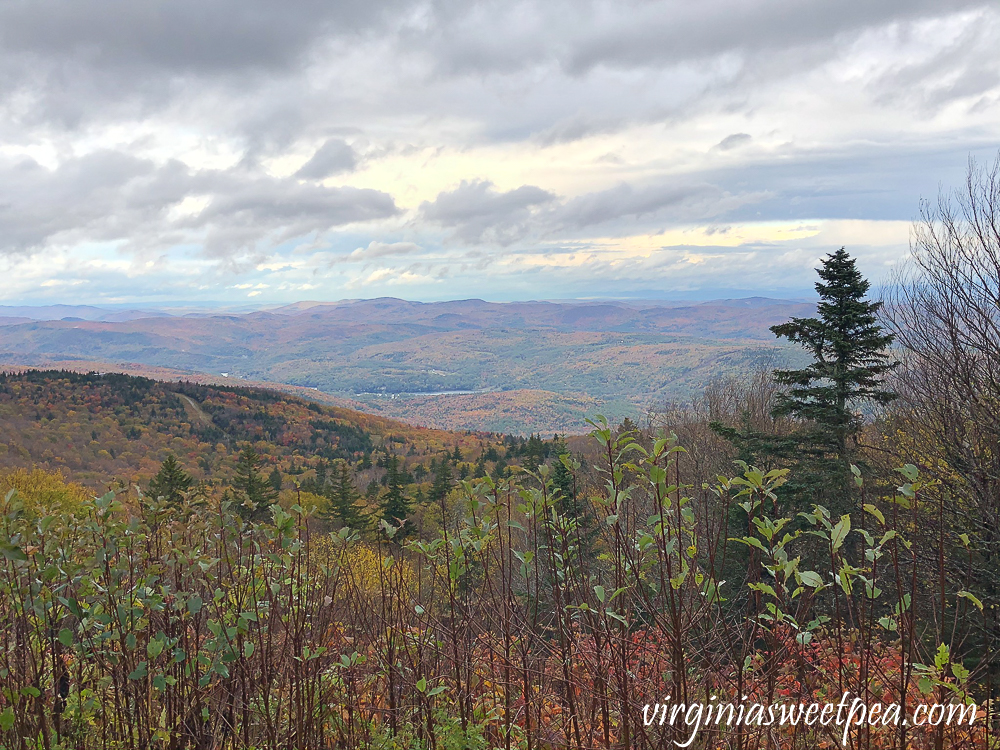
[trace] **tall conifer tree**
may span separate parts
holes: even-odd
[[[241,452],[237,461],[236,472],[232,485],[235,492],[240,514],[246,519],[256,521],[262,520],[267,516],[270,506],[278,501],[278,493],[262,473],[263,459],[248,445]]]
[[[386,492],[382,505],[382,519],[396,526],[402,527],[396,537],[397,540],[412,533],[412,523],[408,520],[412,510],[411,500],[406,496],[402,481],[398,458],[394,453],[387,458]]]
[[[789,390],[779,398],[774,410],[775,415],[788,415],[809,421],[814,427],[809,436],[814,450],[843,461],[849,459],[851,451],[849,441],[860,431],[861,423],[855,407],[865,403],[888,403],[897,397],[884,384],[884,376],[897,365],[887,352],[894,338],[878,324],[876,315],[882,303],[869,301],[865,298],[871,284],[862,277],[853,258],[842,248],[827,257],[818,271],[821,281],[814,285],[821,298],[817,308],[819,318],[793,318],[789,322],[771,327],[775,335],[799,344],[814,358],[807,368],[795,370],[775,370],[774,375],[778,382],[789,386]]]
[[[164,500],[172,505],[178,505],[183,501],[185,493],[189,491],[193,484],[193,478],[182,469],[173,454],[168,454],[157,473],[149,483],[148,492],[152,498]]]
[[[778,494],[836,505],[841,513],[848,509],[849,463],[854,460],[854,440],[863,426],[859,410],[865,405],[888,403],[897,397],[885,386],[884,377],[897,365],[888,352],[894,338],[880,326],[876,316],[882,304],[865,299],[870,286],[857,269],[855,260],[842,248],[824,259],[818,273],[821,280],[814,285],[820,297],[815,318],[796,318],[771,328],[775,335],[800,345],[810,354],[812,362],[802,369],[774,370],[774,381],[789,388],[776,399],[771,415],[778,417],[792,417],[800,426],[785,434],[768,434],[752,427],[746,414],[738,427],[712,421],[711,429],[738,447],[740,459],[765,470],[782,466],[793,466],[791,479]]]
[[[346,461],[340,460],[335,468],[332,486],[327,488],[326,495],[330,502],[328,517],[342,525],[356,530],[360,530],[367,526],[367,520],[359,503],[361,495],[355,485],[351,476],[350,469]]]
[[[435,503],[439,503],[446,498],[451,489],[452,483],[452,473],[448,455],[443,455],[439,464],[435,465],[434,479],[428,499]]]

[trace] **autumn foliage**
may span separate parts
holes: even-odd
[[[777,494],[788,473],[744,467],[741,475],[696,487],[684,481],[682,448],[668,435],[652,438],[597,421],[590,441],[591,473],[568,453],[507,476],[468,478],[422,508],[423,527],[404,539],[401,525],[383,524],[378,531],[333,530],[296,501],[273,505],[266,521],[248,522],[222,494],[169,504],[128,488],[71,503],[18,486],[0,504],[0,621],[0,748],[69,748],[670,748],[690,735],[683,727],[646,726],[643,706],[664,701],[836,702],[845,691],[880,702],[978,703],[981,717],[975,726],[883,727],[849,732],[853,748],[991,748],[983,654],[967,641],[963,624],[983,616],[983,602],[964,590],[941,601],[924,587],[909,535],[937,490],[908,465],[890,490],[854,482],[867,519],[861,529],[819,507],[788,513]],[[840,730],[752,727],[702,732],[692,746],[704,748],[839,748]]]

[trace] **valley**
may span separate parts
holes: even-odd
[[[763,358],[777,363],[796,364],[799,351],[777,342],[768,327],[814,311],[811,303],[757,298],[696,303],[638,302],[547,302],[491,303],[478,300],[426,303],[386,298],[334,303],[303,303],[254,312],[110,311],[89,308],[54,320],[59,310],[46,309],[46,320],[25,320],[32,308],[12,308],[0,327],[0,365],[131,371],[136,374],[219,383],[236,381],[297,390],[298,395],[435,428],[527,433],[586,432],[585,418],[599,412],[613,419],[641,417],[651,406],[694,398],[715,378],[746,370]]]

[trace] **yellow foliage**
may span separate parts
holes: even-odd
[[[298,504],[305,510],[309,510],[313,508],[320,512],[324,511],[329,506],[329,500],[322,496],[310,492],[302,491],[286,490],[282,492],[282,500],[288,502],[287,506],[282,502],[283,507],[291,507],[291,505]]]
[[[37,468],[31,470],[16,468],[0,471],[0,496],[5,496],[12,489],[16,489],[26,509],[32,511],[42,507],[53,510],[71,510],[89,498],[90,494],[84,487],[76,483],[67,482],[59,472],[52,472]]]
[[[381,566],[381,558],[377,552],[369,546],[360,544],[352,547],[347,553],[347,567],[350,575],[359,589],[367,593],[374,593],[379,588],[379,573]]]
[[[377,548],[366,543],[355,543],[344,548],[340,543],[329,536],[322,536],[314,540],[313,544],[320,557],[332,556],[340,566],[349,585],[360,593],[371,596],[379,592],[382,586],[396,593],[414,591],[416,584],[416,576],[412,565],[404,559],[396,558],[388,554],[383,557]]]

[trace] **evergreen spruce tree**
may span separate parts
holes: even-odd
[[[806,471],[804,476],[834,495],[840,495],[847,487],[848,465],[854,454],[853,442],[863,425],[857,409],[866,404],[886,404],[897,396],[885,387],[884,378],[897,365],[886,351],[894,338],[880,326],[876,315],[882,303],[865,299],[871,284],[861,276],[852,257],[842,248],[824,259],[818,273],[821,279],[815,287],[820,296],[816,318],[796,318],[771,328],[775,335],[801,345],[814,360],[804,369],[774,371],[776,381],[790,387],[778,400],[773,410],[774,416],[792,416],[806,423],[796,438]]]
[[[546,453],[544,444],[539,435],[531,434],[525,447],[525,467],[531,470],[536,470],[544,461]]]
[[[276,492],[280,493],[282,486],[282,478],[279,470],[276,466],[270,474],[268,478],[269,483]]]
[[[493,471],[491,475],[494,481],[499,481],[508,475],[508,466],[507,461],[503,458],[496,461]]]
[[[334,521],[341,526],[345,526],[357,530],[362,530],[368,525],[363,509],[359,503],[361,496],[355,485],[351,476],[350,469],[346,461],[339,461],[334,472],[333,485],[327,489],[326,497],[331,501],[327,515],[328,520]]]
[[[271,505],[277,502],[278,494],[261,471],[263,459],[248,445],[241,452],[237,461],[236,472],[232,485],[240,514],[248,520],[259,521],[267,517]]]
[[[319,493],[322,493],[323,489],[327,482],[327,463],[323,460],[321,458],[317,465],[315,477],[315,485]]]
[[[452,475],[450,463],[446,454],[435,466],[434,480],[429,494],[429,498],[432,502],[439,503],[445,499],[450,491],[452,483]]]
[[[551,474],[553,489],[556,493],[556,506],[559,514],[573,520],[575,527],[573,538],[575,543],[579,545],[579,558],[589,564],[594,558],[595,553],[594,548],[598,533],[597,523],[590,504],[578,491],[576,478],[571,467],[572,457],[564,441],[555,435],[553,442],[554,457]]]
[[[774,435],[753,429],[745,413],[738,427],[712,422],[710,428],[737,447],[740,459],[763,470],[792,466],[790,481],[778,494],[836,505],[839,512],[850,510],[845,505],[849,487],[849,463],[854,460],[854,440],[862,428],[860,406],[892,402],[897,396],[885,387],[884,377],[897,365],[887,352],[894,339],[876,321],[881,303],[865,299],[870,286],[857,269],[855,260],[842,248],[824,259],[818,273],[821,280],[814,285],[820,296],[816,318],[796,318],[771,328],[775,335],[801,345],[813,358],[806,368],[773,372],[775,381],[788,387],[788,391],[778,397],[771,414],[776,417],[793,417],[802,425],[790,434]]]
[[[553,488],[559,492],[560,512],[565,513],[572,511],[576,496],[575,479],[569,469],[562,460],[563,456],[569,456],[569,452],[563,440],[555,438],[553,448],[556,457],[552,465],[552,478]]]
[[[148,493],[151,498],[163,500],[174,506],[180,505],[185,495],[191,488],[194,480],[181,468],[173,454],[168,454],[157,473],[151,480],[148,486]]]
[[[399,469],[398,458],[393,454],[386,461],[387,474],[386,491],[382,504],[382,519],[395,526],[402,526],[394,538],[398,541],[412,533],[412,523],[408,520],[412,511],[411,500],[406,496]]]
[[[739,459],[759,469],[790,468],[789,481],[776,492],[782,500],[799,506],[820,503],[836,517],[856,510],[849,465],[857,462],[855,440],[862,427],[860,409],[869,404],[885,404],[896,398],[884,385],[884,378],[896,365],[887,352],[894,338],[879,326],[876,315],[881,305],[865,299],[870,286],[857,269],[855,260],[842,248],[823,260],[816,289],[820,297],[816,318],[796,318],[770,329],[778,336],[801,345],[811,355],[811,362],[802,369],[773,371],[775,381],[789,388],[775,399],[771,416],[795,419],[789,431],[777,435],[753,425],[748,411],[739,416],[737,426],[712,422],[709,427],[737,447]],[[741,535],[747,521],[735,513],[730,519],[733,535]],[[739,552],[729,562],[737,567],[749,561]]]

